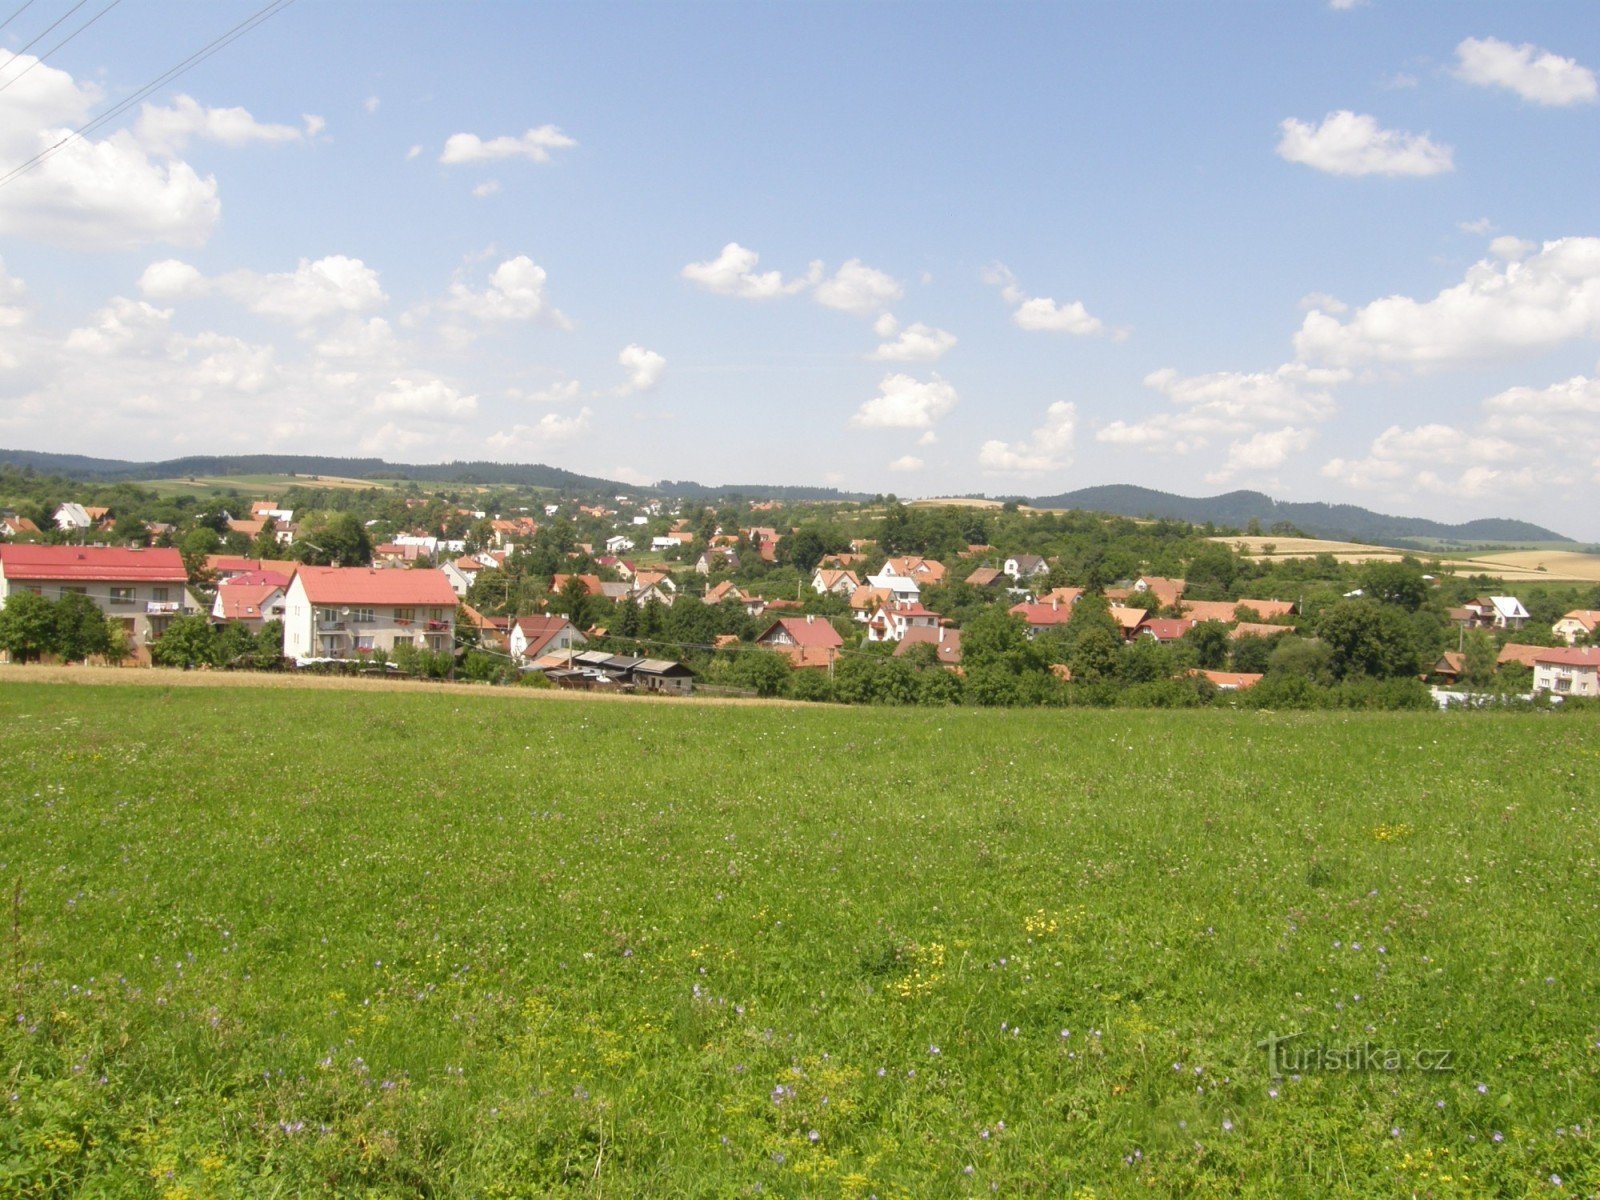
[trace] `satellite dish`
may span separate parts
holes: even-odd
[[[351,611],[349,607],[345,607],[340,609],[340,616],[349,616]]]

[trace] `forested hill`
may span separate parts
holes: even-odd
[[[1042,508],[1073,508],[1133,517],[1157,517],[1243,529],[1254,519],[1266,530],[1283,521],[1310,535],[1332,539],[1383,542],[1413,538],[1446,538],[1473,541],[1570,541],[1565,536],[1525,521],[1499,518],[1480,519],[1458,524],[1448,524],[1425,519],[1384,515],[1358,506],[1315,502],[1280,502],[1262,493],[1242,490],[1211,497],[1191,498],[1133,485],[1105,485],[1029,500],[1030,505]]]

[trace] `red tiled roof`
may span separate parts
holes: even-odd
[[[553,575],[550,591],[555,594],[561,593],[567,581],[574,577],[582,580],[590,596],[604,596],[604,591],[600,577],[591,574],[574,576],[569,574],[562,573]]]
[[[283,574],[286,578],[293,575],[299,564],[292,560],[271,560],[225,555],[210,555],[205,558],[208,571],[218,574],[238,574],[248,572],[271,571]]]
[[[297,573],[312,604],[336,605],[366,604],[392,606],[426,606],[455,608],[458,600],[443,572],[436,569],[388,570],[355,567],[347,568],[300,566]]]
[[[835,648],[843,645],[842,639],[828,620],[809,617],[779,618],[757,638],[757,642],[764,642],[776,630],[781,627],[797,646],[809,648]]]
[[[223,620],[254,620],[265,616],[263,609],[273,597],[282,594],[283,585],[265,584],[246,584],[230,582],[218,588],[218,602]]]
[[[1515,643],[1507,643],[1501,649],[1497,657],[1497,666],[1503,666],[1513,662],[1532,667],[1539,656],[1544,653],[1547,648]]]
[[[0,548],[0,560],[6,577],[11,580],[66,581],[155,582],[185,583],[188,576],[179,550],[170,548],[141,549],[8,544]]]
[[[219,591],[223,588],[245,586],[257,586],[270,585],[285,588],[289,585],[293,573],[273,570],[246,571],[232,576],[219,585]]]
[[[1073,611],[1073,605],[1057,603],[1020,603],[1011,607],[1008,611],[1013,614],[1020,615],[1029,626],[1040,626],[1063,625],[1070,621]]]
[[[521,630],[527,640],[527,647],[524,653],[525,657],[537,657],[551,641],[555,639],[570,623],[566,616],[536,615],[517,618],[512,628]]]
[[[1230,638],[1237,639],[1248,637],[1271,637],[1282,633],[1293,632],[1292,627],[1262,623],[1248,622],[1241,622],[1230,631]]]
[[[1564,614],[1560,621],[1575,621],[1586,629],[1592,632],[1600,625],[1600,610],[1573,610]]]
[[[1541,650],[1534,658],[1535,664],[1590,667],[1600,667],[1600,647],[1561,647]]]
[[[1194,622],[1188,619],[1152,618],[1145,622],[1143,630],[1159,641],[1168,642],[1181,640],[1193,626]]]

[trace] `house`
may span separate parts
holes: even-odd
[[[1531,617],[1518,598],[1507,596],[1490,596],[1476,598],[1467,602],[1465,606],[1469,614],[1469,627],[1488,627],[1514,630],[1523,628]]]
[[[775,621],[755,639],[755,644],[787,655],[796,668],[828,667],[833,662],[844,641],[828,621],[811,613],[801,617],[784,617]]]
[[[1109,605],[1109,612],[1112,618],[1118,625],[1124,640],[1133,640],[1149,619],[1147,612],[1142,609],[1113,605]]]
[[[988,567],[979,567],[966,577],[965,581],[968,585],[978,588],[986,588],[994,586],[1007,577],[1003,571],[998,568]]]
[[[208,555],[205,560],[207,572],[217,580],[219,584],[244,576],[262,575],[280,577],[285,587],[300,564],[292,560],[257,559],[230,555]]]
[[[1171,609],[1178,603],[1186,589],[1186,581],[1182,579],[1152,576],[1142,576],[1134,582],[1132,590],[1139,593],[1154,593],[1163,609]]]
[[[520,662],[529,662],[549,653],[567,650],[586,643],[587,639],[564,615],[534,615],[517,618],[510,624],[507,641],[507,652]]]
[[[910,628],[938,629],[940,620],[938,614],[926,609],[918,601],[908,602],[895,601],[881,606],[867,619],[867,630],[868,640],[873,642],[901,640]]]
[[[388,653],[405,644],[436,653],[453,653],[457,597],[443,571],[435,569],[390,570],[356,567],[299,567],[286,594],[284,654],[301,662],[316,659],[355,659],[380,651]]]
[[[740,531],[750,546],[764,562],[776,562],[776,549],[781,537],[772,527],[758,527],[745,528]]]
[[[903,657],[918,645],[934,645],[937,660],[941,665],[953,668],[959,666],[962,657],[961,630],[940,625],[935,627],[919,626],[907,628],[893,652],[893,657]]]
[[[1497,669],[1510,664],[1525,666],[1531,669],[1534,667],[1536,658],[1549,648],[1516,643],[1508,643],[1501,647],[1496,663]]]
[[[880,574],[867,577],[867,587],[888,591],[898,599],[907,600],[916,600],[920,598],[920,587],[915,578],[905,575],[890,575]]]
[[[1076,605],[1085,593],[1085,588],[1064,586],[1052,589],[1036,597],[1038,603],[1048,603],[1056,601],[1065,606],[1070,607]]]
[[[1058,598],[1045,602],[1023,602],[1012,606],[1008,611],[1021,617],[1028,628],[1028,634],[1030,638],[1063,626],[1070,622],[1073,610],[1072,603],[1062,603]]]
[[[253,582],[249,576],[219,586],[212,610],[212,617],[215,621],[241,623],[253,633],[258,633],[268,621],[284,619],[287,578],[274,577],[282,582]]]
[[[1593,639],[1600,626],[1600,610],[1571,610],[1552,626],[1552,633],[1570,645],[1583,638]]]
[[[862,586],[854,572],[848,570],[819,567],[814,573],[811,584],[815,592],[822,595],[835,594],[847,598]]]
[[[1427,672],[1428,678],[1447,684],[1458,683],[1466,672],[1465,653],[1455,651],[1445,651]]]
[[[0,536],[10,538],[37,535],[41,532],[38,527],[31,519],[11,513],[0,516]]]
[[[604,596],[605,592],[601,581],[598,576],[590,574],[577,575],[558,573],[553,576],[550,589],[551,594],[559,595],[564,592],[569,580],[576,579],[582,582],[588,595],[593,596]]]
[[[681,663],[669,660],[655,659],[644,659],[633,668],[632,674],[634,683],[639,690],[663,694],[682,695],[692,694],[694,675],[693,670]]]
[[[1284,633],[1293,632],[1293,627],[1281,625],[1251,622],[1240,622],[1229,631],[1229,638],[1236,640],[1247,637],[1273,637]]]
[[[1147,618],[1138,629],[1139,634],[1163,643],[1173,643],[1181,641],[1197,622],[1190,619],[1174,618]]]
[[[202,610],[189,590],[186,568],[177,549],[142,549],[11,544],[0,545],[0,608],[9,595],[28,590],[54,600],[67,593],[84,594],[109,616],[123,624],[137,657],[164,632],[174,617]]]
[[[501,653],[507,650],[510,618],[500,616],[488,616],[463,601],[458,605],[459,621],[457,628],[458,634],[470,628],[475,631],[477,644],[482,648]]]
[[[652,536],[650,547],[651,552],[661,552],[676,549],[680,544],[680,540],[670,535]]]
[[[66,502],[59,506],[53,515],[53,519],[57,528],[64,531],[84,531],[103,523],[109,514],[109,509],[102,507],[86,506],[73,502]]]
[[[469,556],[463,556],[446,562],[441,568],[457,596],[464,597],[474,584],[479,574],[485,567],[483,563],[477,559]]]
[[[1558,696],[1600,696],[1600,647],[1561,647],[1543,650],[1535,659],[1533,688],[1536,692],[1546,691]]]
[[[1234,601],[1182,601],[1180,608],[1181,616],[1198,621],[1217,621],[1231,626],[1240,619],[1239,611],[1249,609],[1261,618],[1265,621],[1292,615],[1295,608],[1294,602],[1274,600],[1242,599]]]
[[[619,554],[634,550],[635,544],[631,538],[618,534],[607,538],[604,544],[606,552],[610,554]]]
[[[888,589],[862,585],[849,596],[848,601],[854,621],[865,623],[877,608],[895,598],[895,593]]]
[[[733,572],[739,569],[740,561],[736,550],[731,546],[714,546],[703,552],[695,562],[694,570],[701,575],[708,575],[715,572]]]
[[[1010,556],[1005,560],[1002,568],[1005,574],[1020,582],[1024,580],[1047,575],[1050,569],[1049,565],[1042,556],[1028,554]]]
[[[909,578],[915,580],[919,585],[935,585],[943,583],[947,572],[944,564],[936,560],[913,556],[888,558],[879,572],[881,576]]]

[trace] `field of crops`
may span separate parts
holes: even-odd
[[[0,1196],[1073,1196],[1593,1196],[1600,1187],[1600,727],[1583,714],[1289,714],[1222,712],[887,710],[510,700],[495,695],[22,684],[0,677],[0,878],[5,881]]]

